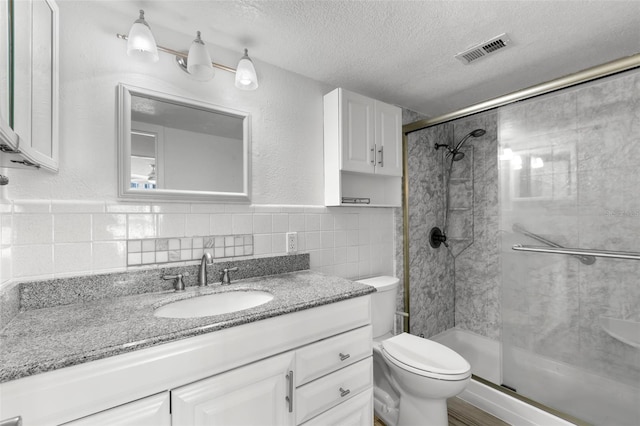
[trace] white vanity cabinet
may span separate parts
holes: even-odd
[[[293,313],[282,315],[90,362],[35,375],[0,384],[0,412],[3,418],[22,416],[24,426],[59,425],[67,423],[74,426],[109,424],[118,425],[183,425],[216,424],[293,426],[299,424],[355,424],[352,419],[368,419],[373,415],[372,400],[373,380],[372,376],[371,297],[367,295]],[[317,423],[320,416],[325,416],[327,422]]]
[[[339,88],[324,96],[324,153],[325,175],[325,205],[353,205],[368,199],[370,205],[385,206],[400,206],[402,168],[403,164],[402,129],[402,113],[400,108]]]
[[[14,44],[8,48],[13,61],[11,70],[11,61],[2,61],[2,93],[7,95],[2,97],[0,144],[0,167],[15,167],[38,168],[54,171],[58,170],[58,15],[58,8],[54,0],[21,0],[12,2],[12,9],[5,9],[0,15],[2,31],[14,31],[7,39]],[[5,8],[9,2],[4,2],[0,7]],[[11,17],[14,25],[9,25]]]

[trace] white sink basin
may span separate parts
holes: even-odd
[[[233,291],[200,296],[178,301],[159,307],[154,311],[154,315],[158,317],[177,318],[192,318],[217,315],[244,310],[267,303],[273,299],[273,294],[264,291],[254,290],[248,291]]]

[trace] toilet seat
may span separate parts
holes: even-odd
[[[465,380],[471,376],[471,366],[465,359],[456,352],[437,342],[411,335],[407,333],[403,333],[381,342],[383,356],[390,362],[400,368],[418,375],[441,380]]]

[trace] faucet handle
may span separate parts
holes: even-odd
[[[185,274],[169,275],[163,275],[161,278],[165,280],[175,280],[173,284],[175,292],[176,291],[184,291],[185,289],[185,285],[183,281],[183,276],[189,276],[188,272],[185,272]]]
[[[224,269],[220,271],[220,276],[221,284],[230,284],[231,280],[229,272],[234,272],[239,270],[239,268],[238,267],[234,267],[232,268],[224,268]]]

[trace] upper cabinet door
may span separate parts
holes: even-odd
[[[341,163],[341,170],[368,173],[374,173],[375,163],[375,154],[374,145],[375,141],[374,112],[374,100],[360,95],[343,90],[341,90],[341,108],[342,112],[341,117],[342,121],[341,132],[342,148]]]
[[[14,143],[3,141],[12,149],[17,152],[2,161],[2,166],[11,166],[21,163],[12,163],[11,160],[26,162],[50,171],[58,171],[58,9],[54,0],[15,0],[8,3],[12,6],[2,20],[11,19],[13,32],[10,38],[12,43],[13,61],[8,61],[7,66],[11,68],[7,74],[14,77],[8,81],[9,105],[8,117],[4,117],[17,136]]]
[[[391,176],[402,176],[402,131],[401,108],[375,100],[375,135],[376,157],[376,173]]]

